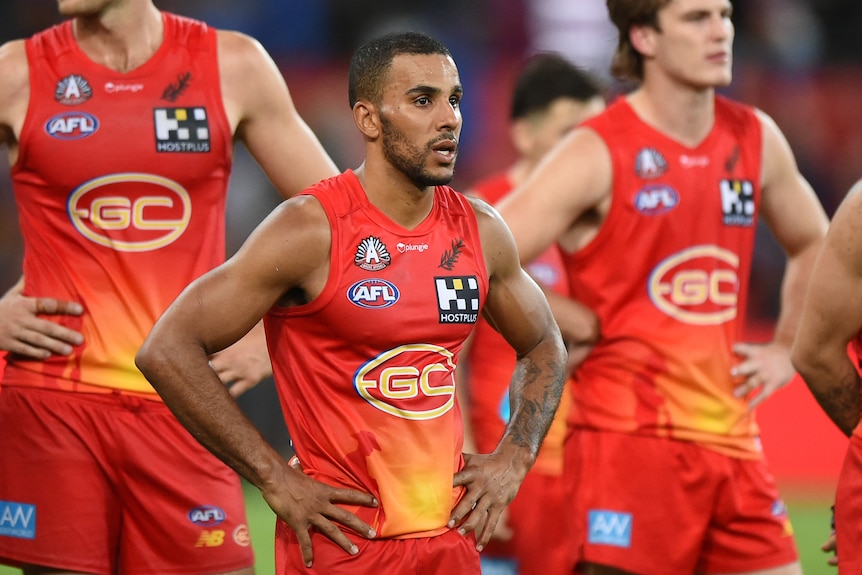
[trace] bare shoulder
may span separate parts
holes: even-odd
[[[226,30],[217,30],[219,66],[221,73],[228,80],[233,81],[253,78],[255,74],[272,67],[274,65],[271,58],[259,41],[252,37],[241,32]]]
[[[29,73],[24,40],[15,40],[3,44],[0,48],[0,124],[7,127],[21,124],[29,98]]]
[[[496,209],[488,203],[482,199],[473,195],[463,194],[465,198],[472,207],[477,218],[480,234],[484,236],[486,233],[507,233],[508,229],[505,222]]]

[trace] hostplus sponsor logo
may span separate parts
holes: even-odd
[[[476,323],[480,306],[480,297],[478,281],[476,276],[453,276],[449,277],[434,277],[437,297],[439,324],[459,324]]]
[[[0,500],[0,536],[4,536],[25,539],[34,539],[36,535],[36,506],[31,504]]]
[[[202,107],[194,107],[190,108],[154,108],[154,119],[156,139],[156,151],[162,153],[203,153],[210,152],[210,133],[206,109]]]
[[[721,180],[720,189],[722,213],[722,223],[727,226],[746,227],[752,226],[754,222],[755,205],[754,196],[754,186],[751,181],[743,180]]]

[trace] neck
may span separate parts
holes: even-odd
[[[418,226],[429,214],[433,206],[434,190],[433,186],[419,188],[400,173],[395,170],[376,170],[366,162],[354,171],[363,187],[370,203],[397,224],[406,229],[411,230]]]
[[[164,29],[161,14],[151,2],[126,2],[119,6],[107,9],[99,14],[74,17],[73,28],[76,40],[82,51],[92,60],[98,64],[119,72],[127,72],[139,67],[152,57],[163,41]]]
[[[696,146],[711,132],[714,122],[714,99],[715,93],[713,88],[698,89],[684,88],[678,85],[669,85],[655,82],[645,83],[628,97],[628,101],[641,119],[659,131],[687,146]]]

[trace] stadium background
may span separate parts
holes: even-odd
[[[346,73],[350,52],[366,38],[393,29],[416,29],[430,32],[446,42],[456,58],[465,88],[464,125],[455,188],[463,189],[483,175],[506,165],[513,157],[506,126],[510,87],[521,58],[536,51],[557,50],[606,79],[609,97],[625,91],[606,72],[616,33],[606,21],[604,0],[439,0],[433,3],[405,3],[398,0],[301,0],[154,0],[159,8],[202,19],[214,26],[244,31],[258,38],[281,67],[298,108],[341,169],[358,166],[363,154],[362,143],[352,124],[346,96]],[[790,141],[802,171],[815,188],[830,216],[852,183],[862,176],[858,163],[862,155],[862,107],[857,104],[862,88],[862,55],[854,38],[862,21],[862,3],[849,0],[743,0],[734,5],[737,30],[733,85],[724,93],[757,106],[773,116]],[[765,452],[785,496],[807,574],[832,573],[818,549],[828,533],[829,508],[846,441],[822,414],[801,381],[796,380],[758,409]],[[232,253],[252,228],[277,203],[277,195],[246,152],[238,148],[228,207],[228,252]],[[754,340],[767,340],[777,308],[783,256],[765,230],[759,230],[750,301],[749,332]],[[0,290],[5,291],[19,276],[22,248],[4,155],[0,160]],[[0,41],[25,37],[58,21],[55,0],[17,0],[0,3]],[[243,408],[273,444],[286,453],[291,450],[271,381],[266,381],[240,399]],[[272,573],[272,514],[253,489],[248,490],[252,534],[258,553],[258,574]],[[0,575],[17,572],[0,566]]]

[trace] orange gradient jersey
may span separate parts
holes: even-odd
[[[467,361],[469,368],[469,403],[468,417],[473,430],[477,451],[481,453],[489,453],[495,449],[503,433],[509,417],[509,386],[516,362],[515,352],[498,332],[484,319],[480,318],[467,349]],[[561,475],[563,467],[563,444],[566,430],[565,422],[571,401],[570,394],[566,391],[531,470],[548,475]],[[558,247],[554,245],[525,267],[533,277],[543,285],[564,296],[568,296],[568,281]],[[474,195],[492,204],[496,204],[514,188],[505,172],[478,182],[473,189]]]
[[[93,62],[77,47],[69,21],[27,39],[26,49],[30,73],[30,103],[20,138],[20,154],[11,174],[24,242],[25,294],[80,302],[86,310],[82,316],[58,319],[66,325],[83,333],[85,341],[71,356],[31,362],[10,355],[4,384],[106,392],[114,389],[157,396],[134,364],[134,355],[158,317],[189,282],[223,261],[225,238],[224,209],[232,153],[230,129],[223,109],[217,65],[215,31],[196,21],[164,14],[164,41],[152,58],[140,67],[122,75]]]
[[[569,421],[577,427],[662,436],[695,441],[722,452],[743,457],[760,457],[758,429],[745,401],[731,395],[737,383],[729,372],[736,362],[731,346],[741,338],[760,198],[761,127],[753,109],[716,97],[714,128],[697,147],[684,146],[643,123],[623,97],[602,114],[584,124],[604,139],[613,161],[612,206],[595,240],[577,254],[564,254],[573,296],[595,311],[601,321],[602,339],[576,372],[575,405]]]
[[[463,342],[474,327],[486,296],[488,281],[474,213],[465,198],[445,185],[435,188],[433,210],[415,230],[403,229],[369,203],[356,175],[349,171],[309,188],[326,210],[332,232],[329,278],[321,294],[305,306],[272,309],[264,321],[282,408],[294,447],[306,473],[324,483],[371,493],[379,500],[379,508],[350,508],[373,527],[381,537],[412,538],[442,534],[463,489],[453,487],[453,476],[462,466],[463,427],[455,393],[454,371]]]

